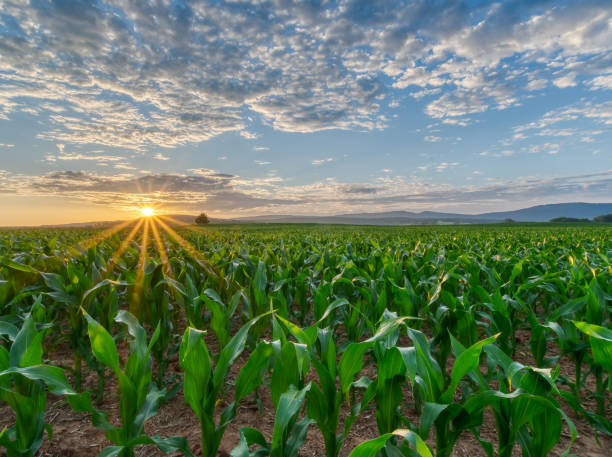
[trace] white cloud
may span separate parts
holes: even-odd
[[[557,87],[562,88],[573,87],[577,85],[576,78],[576,73],[572,72],[553,80],[553,85],[554,83]]]
[[[589,84],[593,90],[608,90],[612,89],[612,73],[607,75],[599,76],[592,79]]]
[[[248,131],[244,130],[240,132],[240,135],[245,138],[250,140],[259,138],[259,135],[255,133]]]
[[[529,82],[526,87],[528,91],[534,91],[541,90],[547,87],[548,83],[549,82],[545,79],[536,79],[529,81]]]
[[[312,161],[312,165],[318,166],[327,163],[332,162],[335,160],[332,158],[326,158],[324,159],[316,159]]]
[[[160,160],[162,161],[166,161],[170,159],[169,157],[165,156],[161,153],[157,153],[154,155],[154,159]]]
[[[170,148],[204,141],[226,132],[238,132],[249,141],[256,138],[251,125],[259,121],[281,131],[308,132],[330,129],[376,130],[386,128],[388,121],[380,107],[394,106],[404,90],[415,100],[427,96],[438,97],[426,105],[426,114],[447,124],[461,126],[474,122],[465,116],[520,105],[526,92],[544,88],[547,80],[564,89],[584,81],[593,89],[610,89],[610,71],[603,68],[612,44],[612,8],[609,3],[590,0],[549,5],[529,2],[480,3],[469,7],[459,2],[370,2],[365,10],[360,1],[308,2],[290,6],[282,2],[253,2],[247,9],[232,2],[203,1],[191,3],[64,0],[60,2],[3,2],[1,21],[2,57],[0,64],[0,118],[9,119],[20,111],[40,118],[39,138],[63,144],[94,144],[141,150],[150,145]]]
[[[439,142],[443,139],[440,136],[430,135],[426,136],[425,135],[424,140],[427,142]]]
[[[60,149],[60,153],[55,155],[51,154],[47,154],[44,159],[49,162],[64,161],[83,161],[106,162],[120,162],[126,159],[122,156],[117,156],[105,154],[93,154],[71,153],[67,153],[63,152],[64,150],[63,145],[57,145],[62,147],[57,149]]]

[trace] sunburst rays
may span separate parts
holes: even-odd
[[[188,241],[174,230],[173,226],[179,226],[183,228],[201,232],[188,224],[166,215],[156,214],[152,205],[153,213],[146,216],[143,210],[143,217],[119,223],[79,243],[78,247],[81,254],[124,230],[129,230],[106,264],[103,275],[106,279],[112,275],[118,262],[132,243],[136,243],[138,247],[138,262],[136,268],[136,274],[128,305],[130,312],[140,318],[142,312],[145,277],[149,260],[149,250],[151,246],[157,253],[161,262],[164,274],[174,280],[174,275],[166,247],[165,242],[169,241],[176,244],[198,263],[207,275],[222,287],[227,285],[223,281],[221,272],[209,262],[205,255],[197,249]]]

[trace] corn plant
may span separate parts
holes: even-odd
[[[262,456],[279,457],[297,457],[299,449],[306,438],[306,434],[309,426],[314,421],[307,416],[298,421],[299,413],[307,393],[311,387],[310,383],[302,389],[298,390],[292,387],[281,395],[275,410],[275,415],[272,439],[268,442],[260,431],[253,428],[243,428],[240,432],[240,441],[238,446],[232,450],[231,457],[258,457]],[[258,447],[253,452],[248,448],[254,445]]]
[[[121,369],[117,348],[113,339],[106,329],[83,310],[87,323],[92,352],[97,359],[114,373],[119,383],[121,425],[117,427],[104,420],[94,420],[94,424],[106,430],[106,438],[115,444],[104,449],[99,455],[106,457],[134,457],[134,447],[141,445],[154,444],[164,453],[180,450],[187,455],[191,455],[186,440],[178,437],[164,439],[158,436],[149,436],[144,433],[145,422],[156,414],[158,407],[166,392],[158,390],[152,381],[152,365],[151,350],[159,336],[160,330],[158,326],[147,345],[145,330],[129,312],[120,310],[114,321],[126,325],[130,336],[130,352],[124,367]]]
[[[509,358],[504,352],[494,345],[484,347],[490,368],[499,387],[498,391],[483,391],[482,395],[469,399],[466,408],[471,413],[476,410],[481,411],[484,407],[491,406],[498,428],[498,457],[511,457],[514,446],[519,443],[522,448],[524,456],[543,457],[561,440],[562,419],[566,421],[570,429],[573,443],[576,436],[576,429],[571,421],[562,410],[553,395],[561,394],[556,386],[556,378],[558,374],[550,370],[527,367]],[[480,440],[487,454],[492,457],[493,451],[489,443]],[[486,381],[480,378],[481,388],[486,389]]]
[[[184,391],[185,399],[196,415],[200,423],[201,430],[202,452],[203,457],[213,457],[217,455],[218,448],[226,428],[231,421],[235,417],[237,404],[260,384],[263,372],[267,367],[272,354],[270,346],[263,344],[259,345],[239,373],[236,383],[235,400],[221,414],[219,421],[215,424],[216,410],[220,397],[224,390],[224,383],[230,368],[245,347],[249,330],[253,327],[262,316],[258,316],[250,321],[241,328],[223,349],[214,363],[204,339],[205,332],[191,327],[187,328],[181,343],[179,355],[180,365],[184,372]]]
[[[46,430],[50,440],[53,436],[51,425],[45,422],[46,393],[45,386],[55,395],[76,395],[68,383],[63,370],[58,367],[42,364],[44,331],[37,330],[34,318],[29,312],[20,329],[7,322],[0,326],[0,334],[10,342],[10,351],[0,345],[0,399],[8,404],[15,414],[15,425],[4,429],[0,435],[0,446],[6,450],[7,457],[25,457],[34,456],[42,445],[44,432]]]
[[[454,398],[456,390],[465,376],[478,370],[480,358],[483,348],[495,341],[496,335],[483,340],[458,353],[449,378],[445,378],[443,370],[432,355],[430,343],[422,332],[412,329],[407,329],[414,346],[409,348],[392,348],[388,351],[395,355],[387,357],[383,361],[390,365],[386,372],[397,373],[402,361],[404,362],[414,391],[418,393],[416,397],[424,401],[418,432],[422,439],[427,438],[433,425],[435,432],[437,457],[448,457],[461,433],[466,430],[474,430],[482,424],[482,411],[475,408],[468,413],[465,408],[465,403],[473,400],[481,395],[480,391],[468,392],[467,396],[457,401]]]
[[[612,390],[612,330],[601,326],[584,322],[572,321],[577,329],[588,336],[592,354],[593,369],[596,380],[596,389],[595,396],[597,403],[597,414],[605,418],[606,406],[606,390]],[[604,380],[604,370],[608,375],[608,379],[607,384]]]
[[[385,434],[371,440],[365,441],[354,448],[349,455],[349,457],[376,457],[380,451],[384,449],[388,455],[393,455],[409,457],[433,457],[433,453],[427,444],[421,438],[418,434],[413,431],[406,429],[397,429],[392,432]],[[392,443],[399,438],[403,439],[401,445],[394,444]]]

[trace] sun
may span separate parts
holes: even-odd
[[[150,217],[154,215],[155,214],[155,210],[153,208],[149,207],[144,207],[140,209],[140,210],[143,216],[148,217]]]

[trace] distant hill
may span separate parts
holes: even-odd
[[[582,218],[592,219],[596,216],[612,212],[612,203],[564,203],[560,204],[540,205],[514,211],[492,213],[488,213],[481,215],[488,218],[497,219],[511,218],[517,221],[526,221],[541,222],[548,221],[553,218],[561,217]]]
[[[210,218],[210,223],[305,223],[328,224],[381,225],[414,225],[481,224],[502,222],[507,219],[511,219],[517,222],[547,222],[554,218],[564,217],[582,219],[592,219],[599,215],[612,213],[612,203],[577,203],[539,205],[512,211],[471,214],[449,213],[427,211],[420,212],[394,211],[371,213],[342,214],[329,216],[305,215],[266,215],[228,219]],[[98,222],[68,224],[40,227],[76,227],[103,228],[112,226],[122,221]],[[193,224],[197,215],[168,215],[180,224]]]
[[[586,218],[591,219],[599,215],[612,213],[612,203],[564,203],[556,204],[540,205],[513,211],[481,213],[472,215],[467,214],[426,211],[421,212],[395,211],[375,213],[365,213],[343,214],[331,216],[308,216],[270,215],[239,218],[234,220],[238,222],[298,223],[360,224],[385,225],[457,224],[493,223],[511,219],[518,222],[546,222],[553,218],[564,217],[577,218],[581,219]]]

